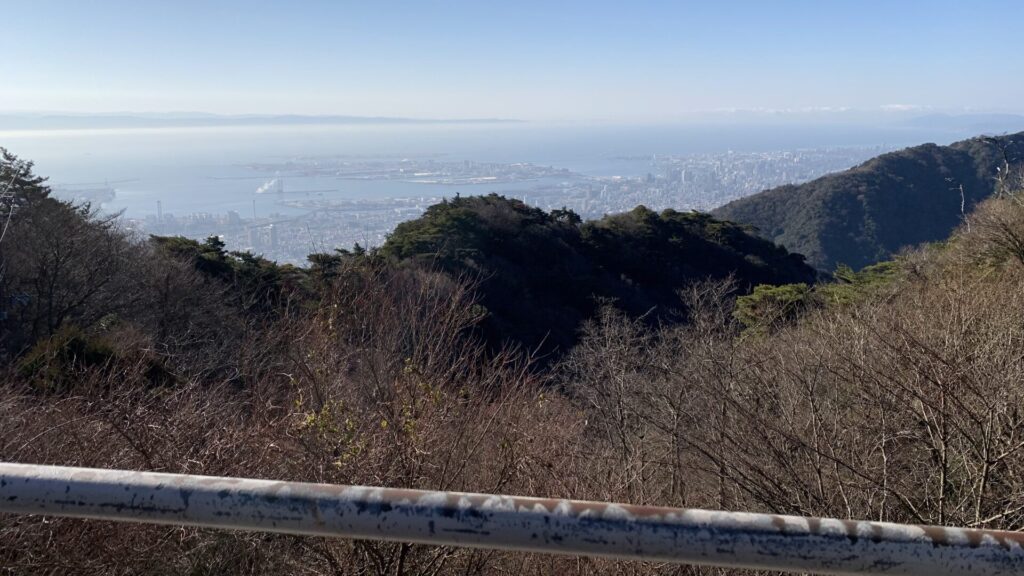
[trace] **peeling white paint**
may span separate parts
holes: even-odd
[[[0,513],[39,514],[196,526],[583,555],[827,574],[866,574],[1018,576],[1024,574],[1024,535],[1015,533],[701,510],[641,507],[625,505],[478,494],[336,486],[270,481],[0,463]]]

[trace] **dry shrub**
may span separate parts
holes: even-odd
[[[1000,265],[1011,259],[1017,264],[1024,264],[1024,193],[1015,193],[1004,198],[990,200],[979,204],[967,219],[954,242],[961,253],[972,260],[985,262],[991,265]]]
[[[1024,528],[1024,441],[1020,436],[1024,412],[1024,354],[1024,296],[1019,289],[1024,273],[1020,264],[993,268],[967,256],[966,246],[983,246],[990,242],[974,221],[946,247],[909,255],[903,264],[911,271],[894,290],[885,290],[850,305],[827,307],[807,314],[800,322],[770,334],[738,333],[713,286],[697,287],[687,295],[694,309],[706,311],[689,326],[647,335],[627,319],[606,314],[591,330],[571,360],[566,386],[575,387],[578,404],[587,411],[587,437],[605,448],[608,459],[621,465],[630,482],[611,474],[607,493],[634,499],[656,494],[657,502],[745,510],[1010,529]],[[1024,230],[1024,218],[1013,220],[1014,230]],[[1016,207],[994,206],[989,209],[1015,213]]]
[[[473,334],[485,311],[475,304],[472,284],[418,268],[399,269],[360,262],[347,264],[318,307],[262,325],[242,326],[220,361],[198,353],[184,332],[175,385],[156,386],[146,377],[145,355],[118,354],[101,368],[82,370],[78,385],[60,394],[33,389],[11,372],[0,390],[0,460],[386,486],[475,491],[1010,529],[1024,529],[1024,292],[1024,264],[999,230],[1024,231],[1024,211],[1005,197],[984,206],[947,245],[905,255],[898,284],[804,313],[800,320],[767,332],[743,331],[733,321],[729,282],[696,284],[681,294],[690,323],[655,330],[608,307],[586,327],[580,345],[552,372],[540,372],[520,350],[490,353]],[[748,572],[629,562],[46,518],[9,516],[0,520],[0,564],[9,574],[551,574],[719,574]],[[167,314],[189,314],[187,302],[171,302]],[[145,345],[144,339],[124,337],[125,347]]]
[[[218,385],[182,377],[176,385],[153,388],[145,378],[145,366],[124,361],[85,373],[72,392],[50,395],[25,386],[11,373],[0,392],[0,459],[9,461],[296,480],[497,492],[555,494],[548,481],[558,477],[556,462],[562,450],[548,443],[573,435],[573,415],[558,397],[544,394],[527,358],[513,351],[489,355],[470,332],[479,315],[472,303],[470,287],[429,272],[353,270],[335,291],[331,304],[262,331],[253,331],[235,354],[242,373]],[[37,517],[4,517],[0,525],[0,565],[9,574],[142,574],[219,573],[400,574],[481,573],[506,555],[443,548],[227,532]]]

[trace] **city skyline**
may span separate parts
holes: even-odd
[[[628,6],[611,2],[500,5],[463,2],[425,2],[388,7],[363,3],[308,1],[289,6],[266,2],[105,2],[97,5],[59,0],[4,5],[7,28],[0,42],[5,55],[0,110],[92,113],[200,111],[224,114],[290,114],[441,118],[512,118],[533,121],[614,121],[665,122],[704,118],[771,116],[800,119],[847,118],[853,121],[908,113],[1023,112],[1017,97],[1024,87],[1019,63],[1007,56],[1000,29],[1024,13],[1024,5],[1010,1],[811,2],[804,0],[770,3],[745,0],[717,5],[700,2],[647,2]]]
[[[802,182],[849,167],[885,151],[887,147],[859,147],[749,153],[718,153],[645,157],[643,175],[591,177],[562,168],[524,163],[499,163],[445,160],[443,156],[412,159],[295,158],[271,163],[253,163],[245,169],[255,176],[241,177],[255,186],[251,214],[240,207],[222,211],[192,210],[179,213],[164,211],[162,199],[155,199],[157,214],[125,214],[124,225],[141,234],[179,235],[200,240],[217,235],[230,249],[250,251],[279,262],[303,265],[309,254],[339,249],[379,247],[399,223],[420,217],[429,206],[460,195],[500,194],[545,210],[568,208],[587,220],[631,210],[640,204],[652,209],[706,210],[777,185]],[[322,184],[346,181],[360,183],[400,182],[411,185],[404,196],[344,197],[337,188],[321,188]],[[56,195],[70,200],[101,205],[114,199],[117,193],[110,183],[85,189],[55,189]]]

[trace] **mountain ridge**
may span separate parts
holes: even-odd
[[[422,217],[399,224],[379,252],[393,261],[425,265],[457,277],[480,279],[477,289],[481,304],[489,311],[483,329],[493,343],[509,340],[548,352],[569,349],[576,341],[580,325],[594,314],[601,301],[609,301],[632,317],[669,325],[686,319],[679,291],[694,283],[731,278],[738,293],[747,293],[759,284],[814,283],[817,274],[799,257],[733,224],[719,221],[706,213],[669,210],[656,212],[643,206],[587,222],[568,209],[545,211],[496,194],[455,198],[430,207]]]
[[[1024,160],[1024,137],[1023,133],[995,137],[981,136],[944,146],[925,144],[881,155],[848,170],[828,175],[802,184],[780,186],[729,203],[712,211],[716,217],[754,227],[761,236],[807,257],[809,263],[821,270],[833,270],[839,263],[859,268],[887,258],[905,247],[945,239],[977,203],[995,192],[1001,173]]]

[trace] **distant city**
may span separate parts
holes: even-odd
[[[296,158],[276,163],[254,163],[245,166],[254,182],[252,215],[233,210],[218,214],[202,212],[183,214],[165,213],[158,201],[155,214],[142,218],[125,218],[125,226],[144,234],[177,235],[198,239],[219,235],[231,250],[250,251],[280,262],[303,264],[310,253],[381,245],[398,223],[418,217],[426,208],[445,199],[435,194],[407,197],[352,199],[337,198],[332,188],[302,186],[307,179],[324,180],[374,181],[387,180],[465,188],[467,195],[493,192],[516,198],[541,209],[570,208],[586,219],[629,210],[641,204],[653,209],[707,210],[774,186],[807,181],[831,172],[849,168],[892,148],[880,147],[844,147],[753,153],[727,153],[612,158],[648,168],[643,176],[589,176],[562,168],[524,163],[504,164],[446,160],[442,157],[410,158]],[[58,196],[101,205],[115,197],[117,182],[103,182],[86,187],[54,189]],[[255,198],[273,196],[277,212],[256,215]]]

